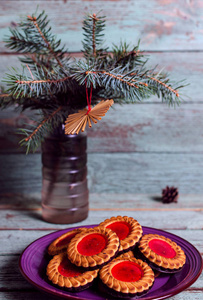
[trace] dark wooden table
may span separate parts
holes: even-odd
[[[40,195],[35,194],[25,197],[6,194],[8,195],[1,198],[0,213],[0,234],[1,238],[0,257],[1,262],[0,275],[0,300],[33,300],[31,299],[46,300],[53,298],[39,291],[28,283],[22,276],[19,270],[18,263],[19,257],[25,247],[38,238],[54,231],[71,227],[83,225],[96,224],[111,216],[124,215],[131,216],[137,219],[141,225],[165,230],[169,232],[177,235],[185,239],[191,243],[203,254],[203,211],[202,199],[203,195],[180,195],[178,203],[168,204],[162,204],[156,195],[142,194],[90,194],[90,209],[88,218],[84,221],[76,224],[68,225],[57,225],[44,222],[41,218]],[[174,300],[201,300],[203,296],[203,273],[198,280],[191,286],[179,294],[171,298]]]

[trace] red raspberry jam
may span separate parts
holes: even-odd
[[[63,259],[63,260],[59,266],[58,269],[59,273],[63,276],[68,277],[73,277],[81,275],[84,271],[79,267],[78,267],[73,264],[67,259]]]
[[[57,242],[56,246],[58,247],[63,246],[69,243],[70,243],[71,239],[78,233],[76,231],[75,233],[71,233],[73,234],[68,235],[62,239]]]
[[[175,251],[172,247],[171,245],[164,241],[159,239],[151,239],[148,244],[151,250],[155,252],[157,254],[166,258],[174,258],[176,256],[176,252]]]
[[[93,233],[86,236],[78,243],[77,248],[78,251],[81,255],[90,256],[98,254],[104,250],[106,246],[108,241],[106,237],[106,236],[97,233]]]
[[[131,231],[131,226],[126,222],[118,221],[120,222],[115,222],[108,225],[107,228],[109,228],[116,233],[120,240],[122,240],[126,238],[129,234]]]
[[[111,271],[114,278],[120,281],[129,282],[134,282],[140,280],[143,276],[144,273],[142,269],[137,263],[129,261],[122,261],[114,266]]]

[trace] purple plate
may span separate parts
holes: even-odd
[[[57,231],[39,238],[28,246],[21,255],[19,263],[21,272],[26,279],[34,286],[42,291],[61,298],[79,300],[102,300],[107,299],[107,295],[102,295],[93,287],[78,293],[71,293],[50,284],[46,276],[46,267],[50,258],[47,253],[47,248],[50,243],[58,237],[66,232],[79,227],[75,227]],[[181,271],[172,275],[162,274],[157,277],[151,290],[147,294],[139,298],[144,300],[163,299],[173,296],[184,290],[195,282],[201,273],[203,265],[201,256],[197,249],[191,244],[185,240],[175,235],[161,230],[148,227],[142,227],[144,235],[149,233],[162,235],[176,242],[184,251],[186,255],[186,263]],[[86,227],[93,227],[97,225],[83,226]],[[108,299],[113,299],[115,298],[108,297]]]

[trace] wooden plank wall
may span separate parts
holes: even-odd
[[[181,193],[203,194],[203,78],[203,0],[153,0],[149,1],[135,0],[101,1],[81,0],[71,1],[67,0],[19,1],[6,0],[0,2],[0,79],[2,79],[8,67],[19,65],[17,53],[12,53],[4,46],[3,39],[8,32],[8,26],[15,27],[21,16],[33,13],[38,5],[38,11],[45,10],[49,16],[53,30],[75,56],[81,51],[82,21],[85,13],[102,11],[102,14],[107,16],[106,45],[119,44],[121,39],[133,45],[141,38],[141,50],[145,50],[149,54],[151,66],[158,65],[168,71],[175,80],[184,79],[191,84],[184,89],[184,102],[177,109],[169,108],[158,99],[154,97],[142,103],[134,105],[117,106],[109,112],[103,120],[92,129],[88,131],[88,167],[89,187],[91,193],[112,193],[121,194],[146,193],[159,194],[165,185],[176,185]],[[39,152],[25,156],[24,149],[18,147],[18,138],[15,133],[16,128],[20,127],[24,122],[28,122],[32,113],[18,115],[12,107],[11,109],[0,112],[0,193],[4,195],[14,193],[18,195],[25,194],[39,193],[41,188],[41,161]]]

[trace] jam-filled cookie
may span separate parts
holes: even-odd
[[[63,252],[67,250],[68,245],[73,237],[80,232],[86,229],[84,228],[77,228],[79,229],[74,229],[60,236],[51,243],[48,248],[48,254],[53,256]]]
[[[107,219],[99,225],[109,228],[115,232],[118,236],[120,240],[120,244],[119,253],[125,252],[133,249],[139,241],[141,239],[143,231],[141,226],[138,222],[138,221],[131,217],[123,216],[125,217],[119,216],[115,217],[111,217],[110,219]]]
[[[173,273],[177,272],[181,270],[186,261],[186,257],[184,251],[173,241],[163,236],[156,234],[147,234],[142,237],[137,249],[135,256],[140,258],[146,261],[152,268],[161,272],[169,273]]]
[[[69,291],[74,291],[72,292],[81,291],[88,288],[92,285],[94,280],[98,275],[99,269],[95,270],[88,271],[85,269],[76,266],[69,261],[67,257],[66,253],[61,253],[59,254],[54,256],[50,261],[47,267],[47,272],[48,279],[53,282],[52,283],[64,288]]]
[[[67,249],[67,253],[68,257],[72,263],[82,267],[90,269],[94,269],[102,266],[107,263],[115,257],[118,251],[120,243],[118,237],[115,232],[110,229],[100,226],[88,229],[84,232],[79,233],[73,238],[69,244]]]
[[[133,258],[132,257],[128,259],[124,258],[117,257],[105,266],[100,270],[99,275],[101,281],[100,286],[103,291],[117,298],[121,298],[138,297],[146,294],[153,285],[154,281],[154,273],[152,269],[146,263],[139,259]]]

